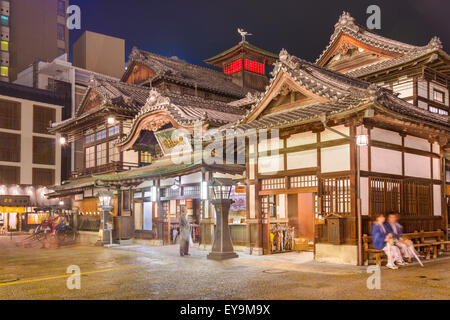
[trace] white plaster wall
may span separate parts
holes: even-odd
[[[441,208],[442,202],[441,191],[441,186],[439,185],[433,185],[433,207],[434,215],[437,216],[441,216],[442,213]]]
[[[418,95],[425,98],[428,98],[428,81],[420,79],[419,81],[418,79]]]
[[[182,176],[181,179],[181,184],[182,184],[201,183],[202,179],[202,174],[201,172],[198,172]]]
[[[279,149],[284,148],[284,140],[276,138],[272,139],[269,139],[259,142],[258,147],[258,151],[260,152],[264,152],[270,150],[275,150]]]
[[[305,132],[303,133],[299,133],[292,135],[288,138],[286,139],[288,148],[291,147],[316,143],[317,141],[317,134],[315,133],[309,132]]]
[[[405,175],[407,176],[425,178],[431,178],[431,165],[430,158],[428,157],[407,153],[405,153]]]
[[[393,85],[393,92],[395,93],[399,93],[399,98],[404,98],[413,96],[413,79],[408,79],[410,80],[403,80]]]
[[[371,149],[371,170],[374,172],[402,175],[402,153],[398,151],[391,150],[373,147]]]
[[[361,146],[360,149],[360,170],[367,171],[369,170],[369,167],[368,162],[369,164],[368,146]]]
[[[360,188],[361,196],[360,194],[361,200],[361,209],[362,215],[368,215],[369,213],[369,178],[365,177],[361,177],[360,180]]]
[[[123,152],[123,162],[127,163],[138,164],[139,160],[139,154],[137,151],[129,150]]]
[[[307,150],[299,152],[289,153],[285,156],[287,156],[287,170],[306,168],[317,167],[317,149],[312,149],[314,150]]]
[[[423,109],[428,110],[428,104],[426,102],[422,101],[418,101],[418,107]]]
[[[336,140],[344,138],[344,137],[338,134],[326,129],[325,131],[321,132],[321,142]],[[336,126],[332,128],[347,135],[350,135],[349,128],[344,126],[345,125],[339,125],[341,126]]]
[[[276,173],[280,171],[284,170],[284,155],[274,155],[276,156],[260,157],[258,160],[258,172],[262,174],[269,173]]]
[[[20,166],[20,184],[32,184],[32,172],[33,168],[38,168],[51,169],[55,170],[55,184],[58,185],[61,183],[61,147],[59,143],[60,135],[42,134],[33,133],[33,109],[34,105],[56,109],[56,121],[59,122],[62,118],[62,106],[53,105],[39,102],[0,95],[0,99],[17,102],[20,103],[21,109],[21,130],[9,130],[0,128],[0,132],[12,133],[21,135],[21,147],[20,162],[2,162],[1,165],[12,166]],[[33,136],[49,138],[55,140],[55,165],[47,165],[33,164]]]
[[[438,154],[440,154],[440,147],[438,143],[433,143],[432,148],[432,152]]]
[[[161,179],[160,181],[160,185],[161,187],[170,186],[175,184],[175,179],[173,178],[168,178],[166,179]]]
[[[414,148],[412,149],[417,149],[429,152],[431,148],[430,145],[430,144],[427,140],[408,135],[408,136],[405,137],[405,147]]]
[[[371,136],[371,140],[385,142],[393,144],[400,145],[402,144],[402,138],[399,134],[399,133],[383,129],[377,128],[373,128],[370,133]]]
[[[441,180],[441,172],[440,163],[440,159],[433,158],[433,179],[440,180]]]
[[[326,148],[321,148],[321,172],[325,173],[328,172],[346,171],[350,170],[350,145],[346,144],[348,145],[343,145]]]

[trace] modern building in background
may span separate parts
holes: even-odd
[[[23,85],[40,89],[49,90],[57,94],[65,97],[65,107],[62,113],[62,120],[72,117],[85,94],[92,77],[114,81],[120,80],[110,75],[117,74],[121,77],[124,71],[124,61],[125,47],[124,40],[108,36],[95,33],[87,32],[81,36],[74,48],[73,54],[74,60],[79,61],[79,65],[89,68],[76,67],[68,59],[68,54],[64,54],[49,62],[37,60],[17,75],[17,79],[13,82]],[[82,139],[72,142],[63,149],[62,158],[62,180],[69,180],[71,172],[83,170],[84,156]],[[95,43],[102,43],[101,39],[105,39],[106,44],[99,47],[90,42],[92,34],[97,40]],[[95,60],[101,56],[104,61],[108,61],[111,63],[96,63]],[[86,45],[89,42],[89,48],[85,47],[81,49],[80,44]],[[103,70],[104,73],[95,72],[95,70]],[[90,49],[91,45],[95,47],[95,51]]]
[[[0,36],[1,41],[0,50],[0,80],[13,82],[16,78],[18,73],[30,65],[37,60],[50,61],[63,54],[68,52],[69,42],[68,43],[69,34],[66,25],[66,11],[69,4],[69,0],[36,0],[32,1],[26,0],[18,0],[10,1],[2,0],[0,3]]]
[[[117,78],[119,78],[123,75],[125,68],[125,41],[126,40],[110,36],[89,31],[87,31],[73,44],[73,65],[77,67]]]
[[[4,82],[0,82],[0,229],[14,231],[21,228],[20,218],[26,213],[36,214],[39,210],[52,205],[58,205],[58,200],[48,200],[45,196],[52,186],[61,184],[61,147],[59,143],[59,135],[48,133],[48,128],[51,122],[60,121],[65,100],[63,96],[56,95],[52,92]]]

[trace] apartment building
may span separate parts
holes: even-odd
[[[26,0],[0,0],[0,80],[13,82],[17,78],[17,74],[24,69],[37,60],[51,61],[58,56],[68,52],[69,42],[68,43],[69,35],[66,25],[66,11],[69,4],[69,0],[36,0],[32,1]]]

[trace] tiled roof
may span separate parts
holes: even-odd
[[[317,64],[323,59],[328,51],[332,46],[337,38],[342,34],[346,34],[359,41],[370,46],[383,50],[402,55],[405,54],[410,53],[415,50],[426,49],[427,46],[419,47],[384,37],[373,32],[356,23],[354,18],[347,12],[343,12],[335,26],[335,30],[331,37],[328,45],[324,50],[316,61]]]
[[[394,59],[387,60],[367,66],[362,67],[358,69],[354,69],[345,73],[349,76],[357,78],[376,72],[398,66],[415,60],[428,55],[432,53],[442,51],[438,48],[432,46],[421,49],[415,50],[409,53]]]
[[[135,116],[133,120],[132,127],[134,126],[148,115],[156,111],[163,110],[167,112],[179,125],[192,126],[196,123],[208,123],[217,126],[223,125],[232,122],[236,121],[244,116],[244,110],[238,107],[232,106],[224,102],[216,101],[188,95],[181,95],[152,88],[149,92],[145,105],[141,109]],[[119,146],[130,140],[134,133],[132,129],[128,134],[116,142]]]
[[[159,79],[165,79],[170,80],[190,86],[223,94],[238,98],[243,98],[250,91],[233,83],[231,77],[221,72],[207,68],[191,64],[180,60],[164,57],[156,54],[133,48],[129,58],[129,65],[133,62],[138,62],[152,69],[156,74],[151,81],[155,81]]]
[[[205,60],[203,60],[207,63],[212,63],[216,60],[220,59],[235,51],[243,50],[246,49],[250,51],[252,51],[261,55],[269,57],[275,60],[279,59],[278,58],[278,55],[255,46],[246,41],[242,41],[236,45],[231,48],[220,53],[215,56]]]
[[[222,129],[233,128],[267,128],[275,126],[285,126],[300,122],[317,119],[324,114],[336,114],[357,109],[372,103],[418,121],[436,124],[449,128],[448,117],[432,113],[415,106],[397,97],[389,90],[368,82],[357,79],[344,74],[326,69],[317,65],[288,54],[284,49],[280,53],[280,61],[275,65],[273,75],[266,90],[243,118],[234,123],[223,126]],[[277,76],[281,71],[285,72],[289,77],[307,90],[328,99],[330,103],[314,103],[262,116],[252,121],[247,121],[269,91]]]

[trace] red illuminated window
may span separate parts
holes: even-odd
[[[256,62],[248,59],[244,59],[244,66],[245,70],[248,70],[256,73],[263,74],[264,74],[264,64],[262,63]]]
[[[224,73],[227,74],[231,74],[239,71],[242,70],[242,59],[239,59],[227,65],[225,65],[224,69]]]

